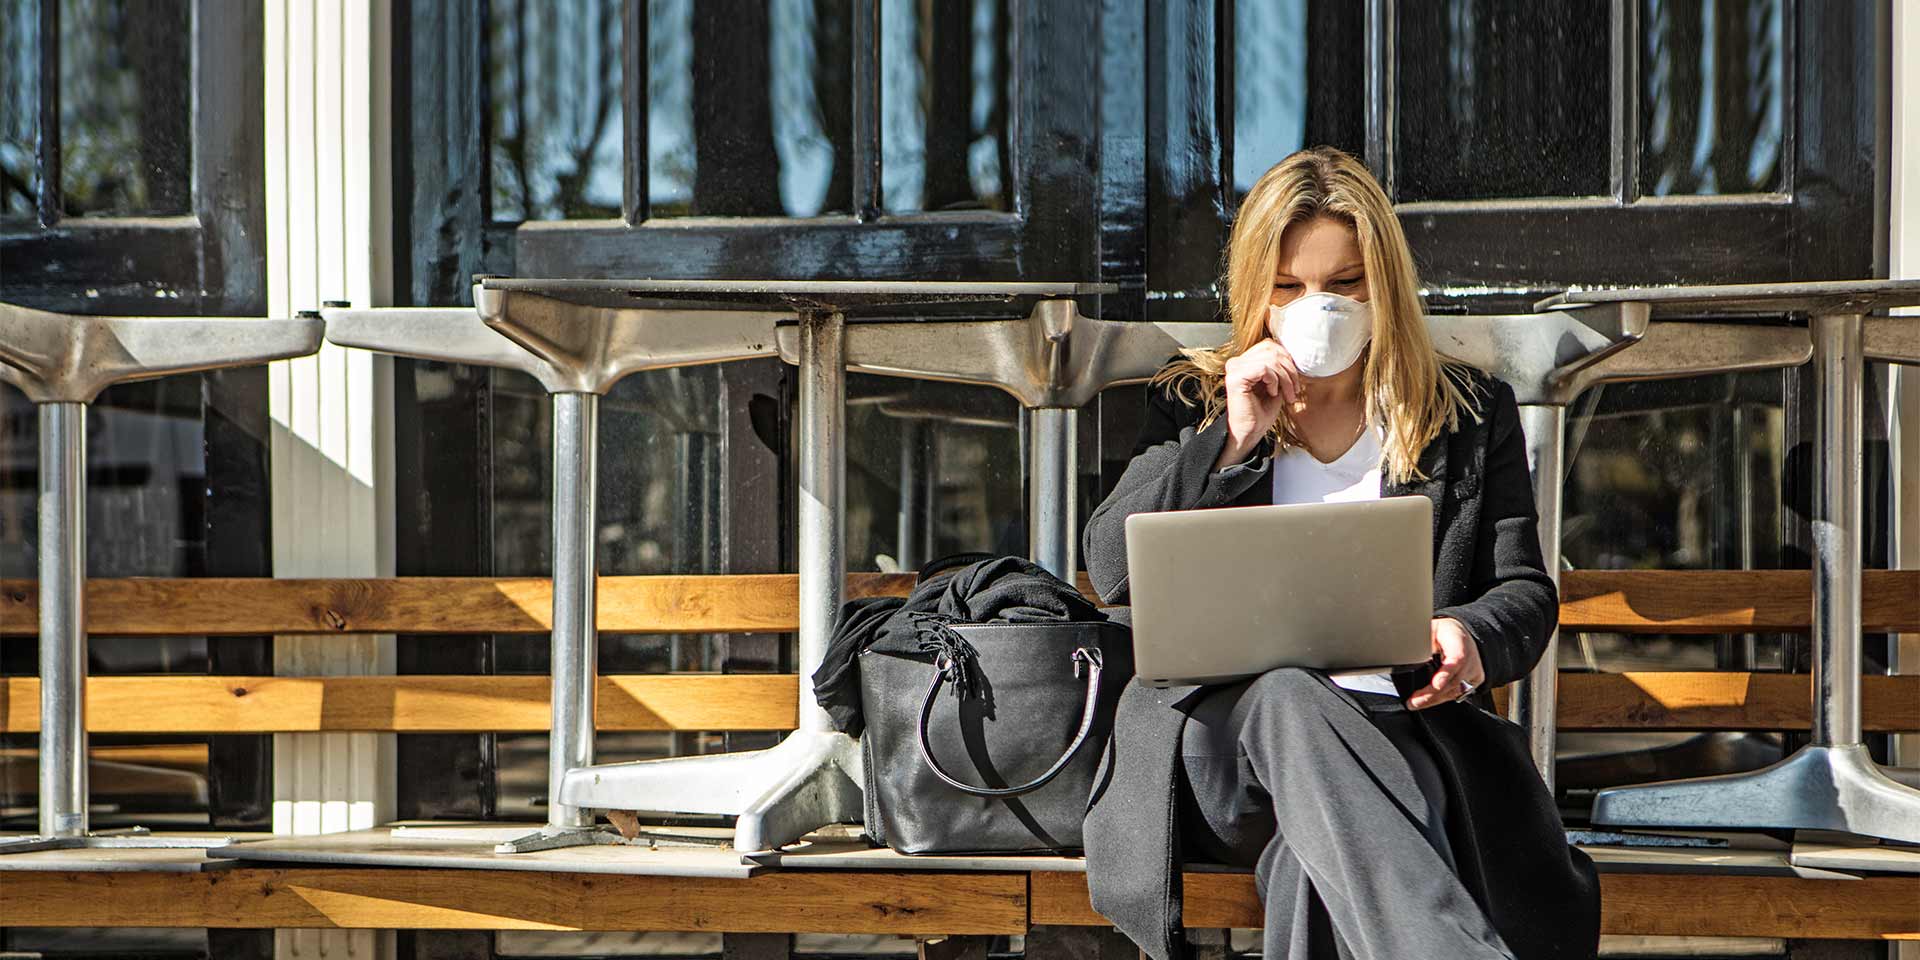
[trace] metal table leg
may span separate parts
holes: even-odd
[[[1814,651],[1812,743],[1780,762],[1752,773],[1692,779],[1602,791],[1596,799],[1593,820],[1605,825],[1828,830],[1920,843],[1920,792],[1889,779],[1871,759],[1863,742],[1859,698],[1862,669],[1860,660],[1862,344],[1862,314],[1821,314],[1812,317],[1813,369],[1818,408],[1815,439],[1813,642]]]
[[[904,571],[916,571],[931,558],[933,549],[930,520],[934,509],[933,458],[931,454],[932,431],[923,419],[910,418],[901,421],[900,466],[899,475],[900,497],[897,522],[896,549],[899,568]]]
[[[254,363],[313,353],[318,348],[322,325],[318,319],[270,320],[70,316],[0,304],[0,380],[19,386],[38,406],[40,483],[38,493],[41,697],[40,710],[38,835],[0,839],[0,854],[80,847],[163,848],[209,848],[230,845],[232,838],[215,836],[154,836],[142,828],[95,835],[88,827],[88,740],[84,724],[87,666],[84,594],[86,574],[86,409],[100,391],[117,382]]]
[[[621,841],[617,834],[598,828],[591,813],[561,801],[558,788],[567,771],[594,762],[594,716],[597,664],[595,532],[597,493],[597,418],[599,394],[559,391],[551,395],[553,440],[552,547],[553,597],[551,640],[551,723],[548,762],[548,822],[539,832],[496,844],[496,853],[518,853]]]
[[[39,406],[39,457],[42,470],[38,506],[41,600],[39,635],[41,650],[41,743],[39,769],[39,830],[42,837],[79,838],[88,832],[87,736],[83,719],[87,661],[84,601],[86,525],[85,469],[86,404],[60,401]]]
[[[1036,563],[1069,583],[1074,582],[1076,566],[1078,486],[1077,453],[1077,429],[1078,413],[1077,409],[1040,407],[1031,410],[1030,453],[1031,477],[1028,499],[1028,519],[1031,556]]]
[[[1560,578],[1563,464],[1563,453],[1567,414],[1564,404],[1523,406],[1520,410],[1534,490],[1543,561],[1557,586]],[[1550,635],[1543,656],[1524,679],[1512,687],[1508,708],[1509,717],[1527,731],[1530,753],[1550,793],[1554,790],[1557,736],[1558,628]]]

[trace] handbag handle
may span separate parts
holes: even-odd
[[[1097,648],[1080,647],[1072,654],[1075,676],[1080,676],[1083,662],[1088,668],[1086,699],[1080,724],[1073,741],[1059,758],[1045,771],[1027,783],[1013,787],[997,788],[975,786],[957,779],[944,770],[934,756],[929,739],[929,724],[937,695],[953,665],[945,656],[936,661],[933,678],[922,705],[918,726],[919,749],[924,762],[940,780],[952,788],[976,796],[990,798],[1008,798],[1022,795],[1039,789],[1061,774],[1084,744],[1094,724],[1103,659]]]

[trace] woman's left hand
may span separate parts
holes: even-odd
[[[1436,618],[1430,621],[1432,648],[1441,661],[1433,672],[1429,685],[1415,692],[1407,701],[1408,707],[1417,711],[1461,699],[1484,682],[1485,676],[1477,645],[1463,624],[1453,618]]]

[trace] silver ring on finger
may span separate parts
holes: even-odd
[[[1462,681],[1460,685],[1461,693],[1460,698],[1464,699],[1472,695],[1476,688],[1476,684],[1466,681]]]

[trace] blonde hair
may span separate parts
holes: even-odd
[[[1424,448],[1444,431],[1456,428],[1461,410],[1478,419],[1466,395],[1472,388],[1467,366],[1437,353],[1427,331],[1414,261],[1400,224],[1379,184],[1356,158],[1335,148],[1321,146],[1295,152],[1264,173],[1244,198],[1229,238],[1223,281],[1232,338],[1218,348],[1192,348],[1156,374],[1151,383],[1166,385],[1187,404],[1204,406],[1203,425],[1225,413],[1225,363],[1268,337],[1268,307],[1278,263],[1281,236],[1289,226],[1328,216],[1352,225],[1361,250],[1373,319],[1372,340],[1364,355],[1363,384],[1368,421],[1379,423],[1384,412],[1383,472],[1390,483],[1422,478],[1416,462]],[[1284,409],[1270,433],[1280,449],[1300,444]]]

